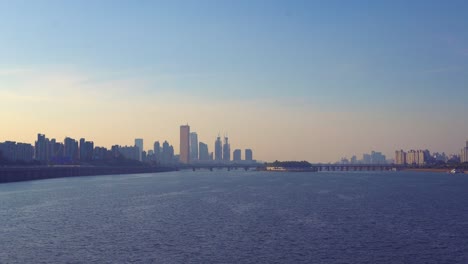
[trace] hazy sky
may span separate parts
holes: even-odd
[[[336,161],[342,157],[377,150],[393,157],[395,149],[421,148],[452,153],[458,152],[468,137],[468,1],[273,1],[233,0],[193,1],[90,1],[18,1],[0,1],[0,141],[11,140],[33,143],[38,132],[61,140],[66,136],[91,139],[100,146],[133,144],[134,137],[144,137],[146,150],[156,140],[169,140],[178,151],[179,125],[188,123],[212,151],[217,133],[228,133],[232,148],[254,148],[254,158],[262,160],[281,160],[304,159],[315,162]]]

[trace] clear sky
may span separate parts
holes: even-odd
[[[394,149],[427,148],[433,151],[458,152],[468,137],[468,1],[311,1],[198,0],[170,1],[90,1],[19,1],[0,0],[0,141],[12,140],[32,143],[39,132],[60,140],[67,136],[76,138],[85,137],[102,146],[133,144],[134,137],[144,138],[146,150],[156,140],[168,140],[178,149],[179,125],[189,123],[212,152],[216,135],[228,133],[233,148],[254,148],[254,158],[262,160],[280,160],[304,159],[315,162],[335,161],[344,156],[377,150],[393,157]]]

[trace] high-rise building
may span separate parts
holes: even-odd
[[[407,153],[402,150],[399,150],[395,152],[395,164],[400,165],[405,165],[406,163],[406,157]]]
[[[163,164],[167,164],[170,163],[172,159],[171,154],[169,143],[166,141],[164,141],[162,146],[161,161],[159,161]]]
[[[430,155],[429,151],[425,150],[411,150],[406,153],[406,164],[411,165],[419,165],[417,166],[425,165],[427,162]]]
[[[88,162],[92,160],[93,159],[94,143],[91,141],[87,141],[83,138],[81,138],[79,142],[80,142],[79,145],[80,161],[84,162]]]
[[[228,137],[226,137],[224,138],[223,151],[223,161],[228,162],[230,161],[230,153],[231,155],[229,140],[228,142]]]
[[[138,149],[139,153],[139,157],[138,160],[141,161],[142,161],[142,153],[144,149],[143,144],[143,139],[139,138],[135,139],[135,145]]]
[[[3,143],[0,143],[0,156],[9,161],[22,161],[29,162],[33,160],[34,153],[34,149],[32,145],[31,144],[23,143],[19,143],[11,141],[7,141]]]
[[[161,162],[161,151],[162,153],[160,143],[159,141],[155,141],[153,145],[153,146],[154,155],[156,162]]]
[[[215,142],[215,155],[214,159],[217,161],[222,161],[223,157],[222,156],[222,145],[221,138],[218,136]]]
[[[460,158],[460,162],[464,163],[467,162],[468,162],[468,142],[467,140],[466,145],[463,149],[462,147]]]
[[[179,160],[181,163],[188,164],[190,163],[190,129],[189,125],[183,125],[181,126],[180,127],[180,151]]]
[[[190,135],[190,159],[191,161],[195,161],[199,159],[198,137],[196,132],[191,132]]]
[[[37,140],[35,143],[35,159],[43,163],[48,161],[48,157],[47,153],[49,141],[48,137],[47,139],[44,134],[38,134],[37,136]]]
[[[386,163],[386,159],[385,155],[384,155],[380,152],[378,152],[372,151],[370,157],[371,155],[371,163],[369,164],[384,164]]]
[[[118,149],[118,153],[127,159],[134,160],[138,160],[142,157],[142,153],[140,152],[140,148],[137,146],[118,146],[117,151]]]
[[[253,161],[253,153],[251,149],[245,149],[245,160],[248,161]]]
[[[362,162],[365,164],[370,164],[372,163],[372,159],[370,154],[363,154],[363,157]]]
[[[64,158],[69,162],[77,161],[79,158],[79,149],[78,142],[75,140],[69,137],[66,137],[64,140]]]
[[[233,156],[233,161],[237,162],[241,161],[241,151],[240,149],[236,149],[235,151],[234,149]]]
[[[206,161],[210,160],[209,152],[208,149],[208,145],[202,142],[199,142],[199,160],[202,161]]]

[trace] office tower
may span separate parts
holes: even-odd
[[[180,127],[180,153],[179,158],[181,163],[188,164],[190,163],[190,129],[189,125],[183,125],[181,126]]]
[[[208,145],[202,142],[199,142],[199,160],[202,161],[206,161],[210,160],[210,158],[208,150]]]
[[[138,160],[141,161],[142,161],[142,153],[144,148],[143,147],[143,139],[139,138],[135,139],[135,145],[138,149],[139,152],[139,156]]]
[[[178,160],[180,159],[176,158],[174,148],[171,144],[169,147],[169,154],[168,152],[169,156],[168,157],[169,163],[176,163],[180,161]],[[179,155],[178,156],[179,158]]]
[[[198,137],[196,132],[191,132],[190,135],[190,159],[191,161],[195,161],[199,159]]]
[[[226,137],[224,138],[223,151],[223,161],[228,162],[230,161],[230,145],[228,141],[228,137]]]
[[[233,156],[233,161],[239,162],[240,160],[241,162],[241,151],[240,149],[236,149],[235,151],[234,149]]]
[[[172,145],[168,145],[170,144],[166,141],[164,141],[162,146],[161,159],[161,164],[169,164],[173,162],[174,156],[174,149]]]
[[[405,165],[406,163],[406,152],[402,151],[404,150],[400,150],[395,152],[395,164],[400,165]]]
[[[155,141],[153,145],[154,156],[156,161],[157,162],[161,162],[161,152],[162,152],[161,148],[160,143],[159,141]]]
[[[245,152],[245,160],[248,161],[253,161],[253,153],[251,149],[246,149]]]
[[[222,159],[222,145],[221,138],[218,136],[215,142],[215,160],[217,161],[221,161]]]

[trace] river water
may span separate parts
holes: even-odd
[[[453,175],[437,173],[393,172],[276,173],[214,170],[216,171],[187,171],[151,174],[64,178],[4,184],[0,184],[0,263],[468,263],[468,175]]]

